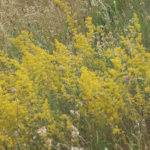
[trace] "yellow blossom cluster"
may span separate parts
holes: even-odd
[[[64,11],[67,15],[67,21],[69,26],[68,27],[68,28],[73,35],[77,34],[77,30],[76,26],[77,20],[75,20],[75,18],[77,14],[76,12],[72,15],[71,11],[71,7],[68,6],[66,1],[66,3],[64,2],[59,1],[61,0],[55,0],[55,1],[60,7],[64,9]]]
[[[61,6],[66,14],[70,30],[73,34],[74,41],[73,46],[76,50],[76,55],[69,51],[69,50],[55,38],[55,49],[52,54],[48,54],[47,51],[33,44],[33,35],[24,30],[16,39],[9,39],[16,47],[20,49],[21,54],[21,58],[20,62],[10,58],[0,50],[0,64],[3,69],[0,73],[0,112],[1,116],[0,121],[0,149],[22,147],[25,142],[29,149],[35,149],[34,145],[40,145],[47,147],[51,147],[53,143],[60,142],[67,142],[71,145],[69,139],[79,144],[84,145],[79,139],[87,128],[87,123],[91,128],[110,126],[112,127],[112,134],[118,134],[123,133],[123,130],[119,125],[125,121],[126,115],[133,121],[141,117],[148,117],[149,105],[149,98],[150,60],[150,55],[145,49],[141,43],[141,39],[140,26],[136,14],[134,14],[134,22],[133,26],[129,26],[129,35],[126,37],[121,37],[122,46],[113,48],[106,48],[102,50],[98,47],[92,48],[95,41],[94,32],[101,33],[104,31],[99,27],[95,27],[92,23],[92,18],[88,16],[86,23],[88,30],[87,35],[78,34],[75,25],[76,21],[74,19],[75,14],[71,15],[71,8],[67,6],[67,3],[63,3],[58,0],[54,1]]]

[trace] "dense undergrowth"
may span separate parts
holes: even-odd
[[[99,6],[103,6],[104,14],[109,16],[106,20],[102,20],[98,23],[94,21],[96,12],[92,11],[90,5],[96,8],[97,5],[94,6],[94,1],[88,4],[89,13],[89,17],[85,17],[84,24],[78,17],[79,14],[72,10],[71,3],[64,1],[55,0],[55,4],[59,9],[63,15],[63,19],[67,20],[67,27],[63,28],[69,33],[63,37],[64,41],[54,37],[54,45],[50,43],[50,48],[46,50],[38,45],[38,37],[31,31],[23,30],[17,37],[8,39],[12,42],[8,50],[0,50],[0,149],[24,149],[28,150],[55,149],[67,149],[76,150],[80,149],[115,150],[129,149],[146,150],[150,149],[149,141],[150,125],[149,120],[150,116],[149,112],[150,108],[149,96],[150,88],[150,61],[149,44],[142,34],[141,29],[145,29],[140,25],[137,13],[132,13],[132,20],[125,27],[123,33],[116,25],[116,29],[111,23],[107,26],[112,14],[106,13],[102,2],[98,3]],[[118,14],[122,11],[116,7],[120,4],[122,8],[127,6],[127,0],[123,4],[118,1],[114,1],[112,9]],[[9,50],[15,50],[14,54]]]

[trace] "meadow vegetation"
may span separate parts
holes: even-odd
[[[73,0],[40,0],[36,1],[28,0],[1,0],[0,3],[0,60],[0,149],[13,150],[117,150],[150,150],[150,103],[149,99],[150,95],[150,44],[149,40],[150,36],[150,11],[148,7],[149,0],[138,0],[134,1],[130,0]]]

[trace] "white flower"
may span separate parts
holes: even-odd
[[[72,138],[74,138],[76,134],[77,133],[73,131],[71,132]]]
[[[49,139],[46,141],[46,145],[48,146],[51,146],[52,141]]]
[[[47,131],[44,125],[41,129],[40,127],[40,130],[35,133],[42,135],[47,133]]]
[[[73,114],[74,114],[74,110],[70,110],[70,113]]]
[[[18,131],[15,131],[14,135],[17,137],[18,135]]]
[[[79,136],[79,132],[72,131],[71,134],[73,139],[74,137],[76,136],[74,135]]]
[[[46,130],[45,126],[41,128],[42,133],[45,134],[46,134],[47,130]]]
[[[42,132],[40,131],[35,132],[38,134],[39,134]]]
[[[10,91],[13,93],[17,92],[18,90],[14,88]]]
[[[79,136],[79,132],[76,132],[76,135]]]

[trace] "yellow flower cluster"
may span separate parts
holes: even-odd
[[[92,23],[92,18],[88,16],[86,23],[88,30],[87,35],[77,34],[77,30],[75,27],[76,22],[74,18],[76,14],[71,15],[71,9],[67,5],[67,3],[63,3],[58,0],[54,1],[61,6],[67,15],[67,19],[70,31],[73,33],[73,38],[75,41],[73,45],[76,50],[76,55],[72,54],[66,47],[55,39],[55,49],[51,55],[47,53],[48,52],[33,44],[33,35],[23,30],[21,35],[14,39],[10,39],[13,44],[20,49],[21,55],[21,64],[14,59],[10,59],[7,55],[0,51],[0,64],[3,69],[0,73],[0,112],[1,116],[0,121],[0,130],[3,134],[0,134],[0,148],[4,149],[7,144],[7,148],[16,148],[16,144],[22,146],[25,142],[30,150],[35,148],[29,143],[35,143],[34,139],[38,145],[43,145],[51,147],[53,139],[56,142],[63,142],[69,139],[79,142],[79,134],[82,134],[86,127],[86,122],[90,123],[91,128],[95,128],[96,125],[101,127],[112,126],[112,134],[119,134],[121,131],[119,124],[123,123],[125,117],[128,115],[131,120],[135,120],[139,117],[148,117],[149,105],[148,96],[150,91],[149,87],[150,75],[150,54],[146,53],[145,49],[141,43],[141,38],[140,27],[136,14],[134,14],[134,22],[133,26],[129,26],[129,35],[126,37],[121,37],[123,46],[114,48],[101,49],[92,47],[94,40],[94,33],[97,29],[97,34],[103,32],[100,27],[95,27]],[[85,124],[79,124],[80,117]],[[42,138],[35,138],[39,136]]]
[[[55,43],[56,47],[56,51],[54,51],[53,55],[49,55],[46,51],[36,46],[32,42],[32,38],[30,33],[23,31],[21,35],[15,39],[9,39],[14,43],[16,47],[19,47],[23,56],[21,62],[21,64],[14,59],[9,58],[1,52],[0,58],[4,71],[1,72],[0,77],[0,99],[1,97],[0,105],[1,109],[0,110],[2,115],[0,128],[1,132],[4,128],[7,132],[7,136],[1,136],[1,141],[3,141],[0,145],[5,145],[4,141],[8,141],[11,143],[15,143],[14,132],[18,130],[18,124],[19,128],[18,140],[20,144],[24,142],[28,142],[28,136],[33,136],[36,134],[36,130],[40,128],[43,124],[47,128],[48,136],[52,136],[60,131],[56,128],[57,124],[54,120],[52,111],[50,109],[49,103],[47,99],[51,100],[50,104],[52,103],[54,108],[58,107],[56,102],[55,107],[53,101],[61,100],[61,102],[69,100],[73,91],[75,91],[75,73],[76,69],[72,66],[76,65],[75,61],[68,51],[65,46],[61,44],[56,40]],[[9,135],[13,141],[7,139]],[[66,91],[66,87],[69,89],[67,94]]]
[[[77,30],[76,26],[77,20],[75,20],[75,18],[77,14],[76,11],[72,16],[71,11],[71,7],[67,6],[67,2],[65,3],[66,2],[62,2],[59,0],[55,0],[55,1],[60,7],[64,9],[64,11],[67,15],[67,21],[69,26],[68,27],[68,28],[73,35],[77,34]]]

